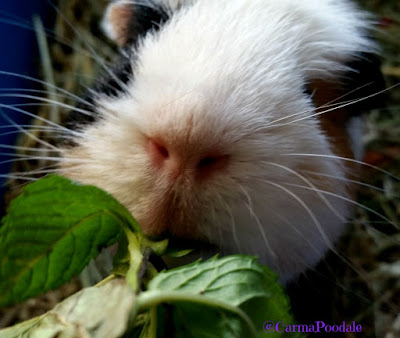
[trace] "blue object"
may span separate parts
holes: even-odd
[[[38,1],[26,0],[0,0],[0,71],[15,73],[36,78],[40,75],[38,74],[39,64],[39,55],[35,33],[33,29],[32,17],[36,15],[40,16],[43,22],[46,22],[47,14],[51,8],[45,0]],[[28,89],[37,88],[37,84],[31,81],[15,76],[11,76],[0,73],[0,187],[0,200],[2,200],[4,192],[4,176],[10,171],[12,163],[10,162],[14,151],[6,147],[14,145],[18,136],[15,127],[7,128],[10,122],[4,115],[6,115],[18,124],[29,124],[30,118],[25,115],[4,107],[4,105],[26,103],[25,99],[12,97],[3,97],[4,94],[9,92],[9,89],[15,88]]]

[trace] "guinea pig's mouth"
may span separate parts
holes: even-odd
[[[163,234],[162,236],[148,236],[149,240],[158,241],[165,239],[169,239],[168,248],[166,254],[163,258],[166,262],[167,265],[170,269],[171,265],[168,263],[173,260],[175,262],[173,266],[181,265],[179,261],[184,261],[187,263],[196,260],[200,258],[205,259],[209,258],[219,253],[219,248],[215,245],[211,244],[204,239],[194,239],[180,238],[170,235]]]
[[[213,249],[217,250],[217,247],[215,245],[211,244],[204,238],[198,238],[194,239],[192,238],[178,237],[175,235],[168,232],[164,232],[161,234],[154,235],[144,234],[148,239],[155,242],[160,241],[167,239],[169,242],[168,247],[169,251],[178,251],[191,250],[193,251],[203,249]]]
[[[167,253],[162,258],[165,265],[168,269],[174,268],[189,264],[199,259],[206,260],[220,253],[218,247],[207,242],[201,240],[197,240],[176,238],[170,238]]]
[[[169,249],[174,250],[182,250],[180,251],[189,250],[195,251],[200,250],[208,250],[218,252],[218,247],[204,240],[185,239],[183,238],[170,237],[169,240]]]

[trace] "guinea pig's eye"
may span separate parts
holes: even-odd
[[[308,84],[306,84],[303,89],[303,92],[308,96],[312,96],[312,91]]]

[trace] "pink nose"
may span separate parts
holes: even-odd
[[[156,169],[168,173],[171,177],[176,178],[184,171],[190,171],[198,179],[202,179],[222,170],[227,166],[229,157],[228,155],[223,155],[215,149],[204,152],[196,152],[196,147],[186,147],[183,145],[176,149],[172,146],[168,146],[161,142],[153,139],[149,139],[147,145],[147,150],[152,164]]]

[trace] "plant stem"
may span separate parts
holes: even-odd
[[[153,338],[157,338],[157,308],[158,307],[154,306],[150,309],[150,337]]]
[[[116,278],[117,278],[117,276],[113,274],[112,274],[108,276],[95,285],[97,287],[103,286],[105,284]]]
[[[231,305],[223,301],[210,298],[206,296],[183,292],[170,291],[166,292],[156,291],[145,291],[138,296],[137,303],[139,310],[150,308],[152,312],[156,307],[162,303],[166,303],[187,302],[201,304],[208,306],[211,306],[216,308],[220,308],[235,314],[239,317],[244,321],[245,321],[253,336],[257,338],[257,331],[254,326],[253,323],[246,313],[239,308]],[[150,319],[153,320],[153,314]]]

